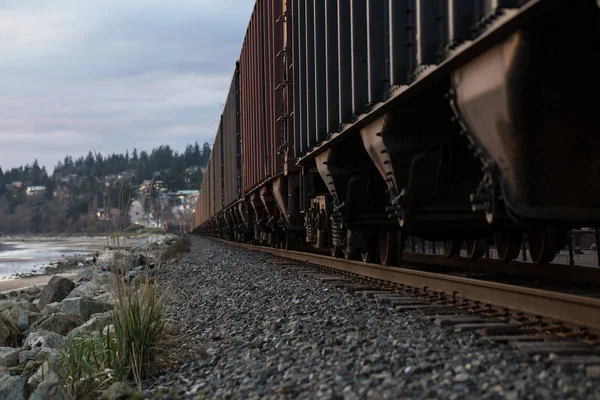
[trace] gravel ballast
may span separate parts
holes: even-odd
[[[441,328],[414,312],[398,312],[389,307],[337,290],[315,278],[266,262],[271,256],[238,248],[199,237],[192,237],[192,251],[181,261],[172,266],[159,278],[167,288],[167,316],[179,323],[182,332],[188,335],[178,354],[183,363],[177,370],[170,371],[147,384],[145,395],[161,398],[220,398],[263,399],[267,398],[342,399],[448,398],[521,399],[600,398],[600,380],[588,377],[583,368],[565,370],[551,364],[546,357],[529,357],[519,354],[506,345],[492,344],[475,333],[454,333],[451,329]]]

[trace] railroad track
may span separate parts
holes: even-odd
[[[496,272],[501,265],[495,262],[481,264],[459,259],[450,260],[442,257],[411,255],[405,258],[408,267],[398,268],[345,260],[323,255],[236,243],[213,238],[218,241],[239,247],[271,254],[277,258],[267,260],[278,267],[291,268],[301,273],[319,277],[322,282],[375,301],[387,303],[399,311],[417,311],[441,326],[450,327],[454,330],[479,332],[491,341],[508,343],[519,351],[532,355],[551,355],[552,362],[565,366],[584,365],[595,375],[600,374],[600,287],[596,284],[600,272],[590,268],[585,270],[592,283],[586,287],[565,283],[567,276],[579,276],[573,270],[582,270],[578,267],[546,266],[548,280],[533,274],[545,271],[533,268],[518,277],[507,274],[492,281],[489,273],[467,272],[467,268],[478,267]],[[443,272],[438,264],[436,272],[432,272],[432,263],[438,261],[442,267],[451,267],[452,272]],[[524,266],[513,265],[513,271],[521,272]],[[535,283],[524,275],[537,276]],[[557,278],[564,282],[557,283]]]

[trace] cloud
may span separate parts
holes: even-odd
[[[41,0],[24,0],[0,7],[0,144],[0,165],[4,169],[32,162],[37,157],[49,170],[68,153],[76,157],[95,149],[104,153],[121,151],[134,148],[150,150],[152,146],[167,143],[179,150],[188,143],[208,141],[212,142],[253,5],[254,0],[174,0],[168,3],[161,0],[98,1],[60,0],[49,2]]]

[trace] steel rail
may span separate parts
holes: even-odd
[[[551,264],[539,265],[515,260],[508,263],[493,259],[484,259],[472,260],[462,257],[448,257],[440,255],[424,254],[405,252],[402,257],[403,263],[413,265],[436,266],[442,268],[448,267],[470,269],[488,272],[496,272],[524,277],[530,277],[577,283],[594,284],[600,284],[600,267],[573,266],[564,264]]]
[[[466,299],[559,321],[567,325],[574,325],[585,328],[594,333],[600,333],[600,299],[517,286],[449,275],[394,267],[387,267],[375,264],[344,260],[317,254],[263,247],[228,241],[222,239],[210,238],[217,241],[239,247],[271,254],[275,256],[322,266],[379,280],[420,288],[426,291],[432,291]]]

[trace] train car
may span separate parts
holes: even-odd
[[[597,211],[589,194],[598,192],[600,168],[592,155],[600,142],[594,139],[599,130],[587,99],[597,90],[600,80],[591,72],[598,64],[598,7],[595,1],[485,1],[443,2],[423,0],[365,1],[316,2],[297,0],[293,1],[295,36],[299,38],[295,53],[296,94],[295,127],[300,139],[296,144],[303,172],[302,193],[311,193],[305,213],[307,242],[351,258],[357,253],[365,262],[377,258],[386,266],[399,262],[404,239],[408,234],[444,242],[447,256],[457,255],[465,241],[468,255],[476,260],[494,240],[502,260],[509,261],[519,254],[523,232],[527,234],[531,255],[535,263],[548,263],[566,242],[567,227],[597,223]],[[587,60],[577,78],[558,85],[573,59]],[[569,178],[589,180],[576,187],[568,184]],[[574,92],[580,85],[585,87],[585,97]]]
[[[566,243],[569,228],[598,225],[600,214],[595,197],[600,188],[600,166],[595,155],[600,146],[600,127],[595,123],[592,97],[600,88],[600,77],[595,73],[600,63],[600,11],[595,0],[477,0],[455,1],[408,0],[258,0],[255,5],[239,58],[241,183],[234,218],[222,232],[235,229],[237,239],[290,247],[303,242],[337,256],[394,265],[400,262],[407,236],[443,242],[446,256],[456,256],[463,247],[472,260],[481,256],[489,245],[494,245],[502,262],[516,258],[526,237],[533,262],[547,264]],[[212,214],[200,221],[200,232],[215,221]]]
[[[240,223],[236,207],[239,200],[242,196],[241,187],[241,150],[239,100],[240,93],[239,86],[239,70],[237,64],[236,66],[223,112],[220,119],[207,168],[202,183],[197,209],[201,210],[197,216],[192,229],[196,231],[200,229],[231,239],[236,238]]]
[[[291,128],[293,84],[291,73],[292,49],[287,40],[291,31],[287,5],[285,1],[259,0],[255,5],[242,47],[239,61],[240,81],[240,101],[242,184],[243,201],[237,206],[244,226],[252,228],[252,240],[274,246],[285,240],[287,231],[294,230],[301,231],[303,227],[301,218],[296,209],[298,183]]]

